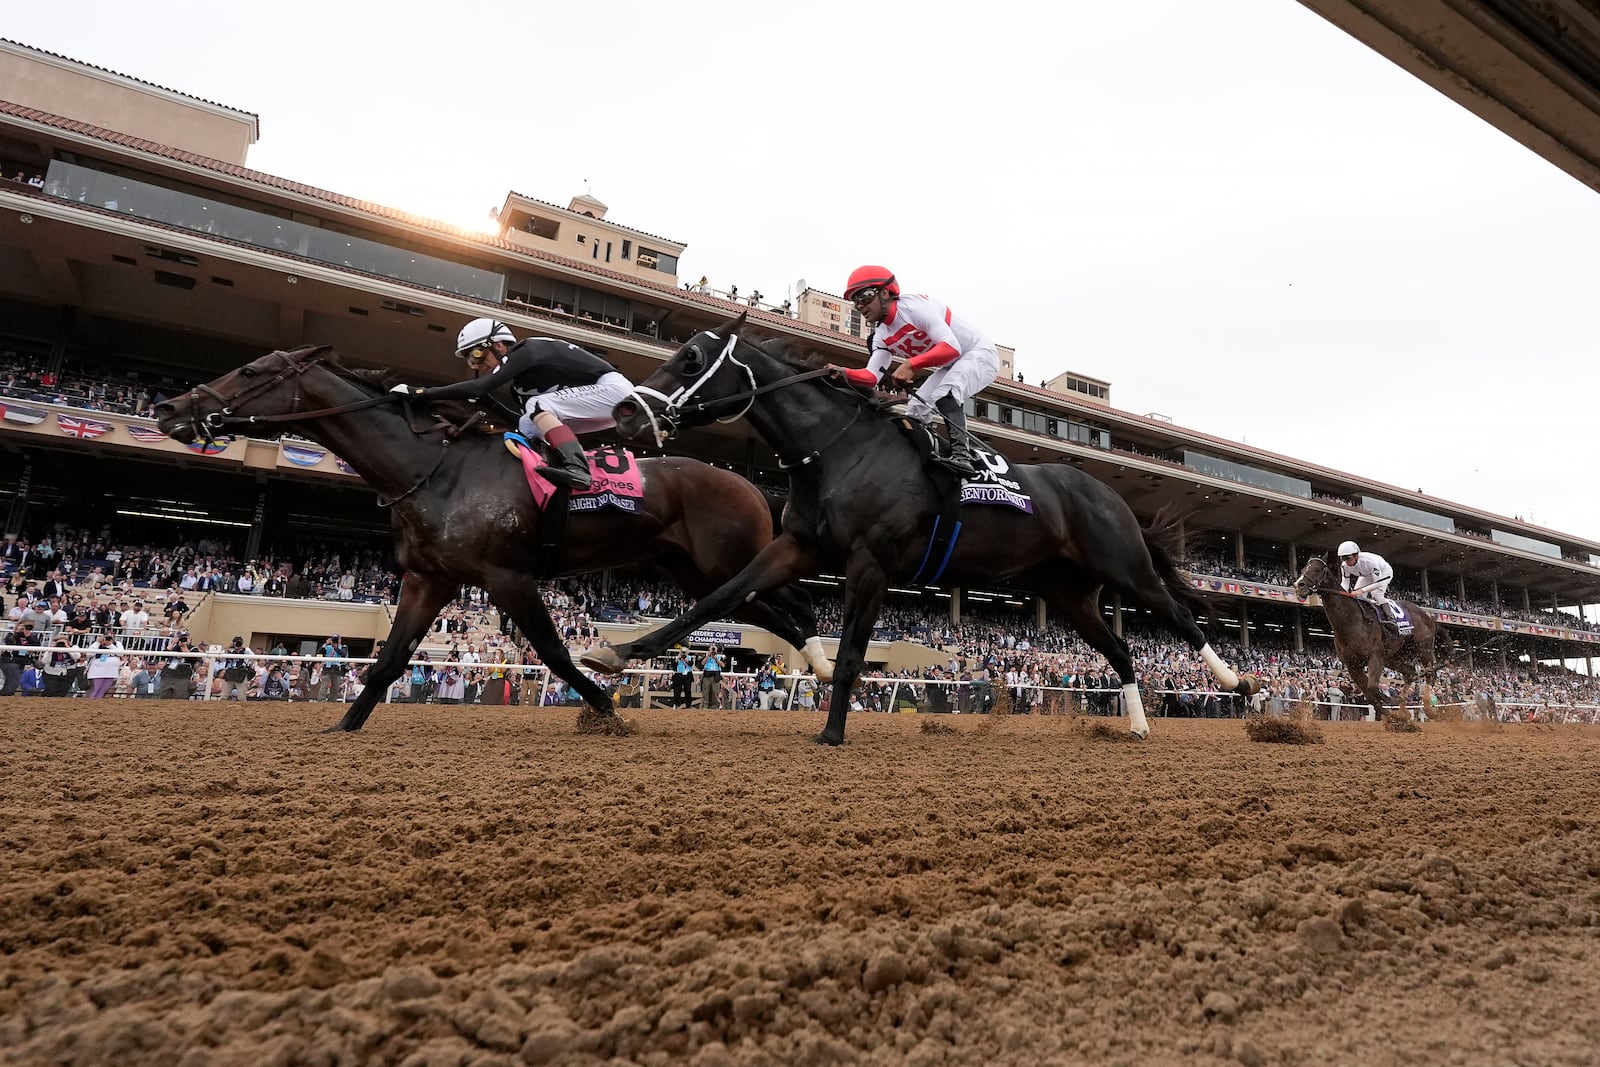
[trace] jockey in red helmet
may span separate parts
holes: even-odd
[[[946,422],[952,450],[946,465],[969,478],[979,469],[966,428],[963,403],[997,378],[999,363],[995,344],[969,322],[955,315],[944,303],[924,295],[902,293],[893,273],[880,265],[864,265],[851,273],[843,294],[874,327],[869,342],[871,352],[866,369],[835,368],[845,377],[858,384],[875,387],[894,358],[904,359],[892,376],[895,381],[909,386],[920,372],[929,372],[926,381],[911,396],[907,413],[924,420],[937,410]]]

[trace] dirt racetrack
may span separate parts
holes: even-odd
[[[842,750],[810,745],[821,718],[804,713],[635,712],[643,733],[625,740],[576,735],[573,709],[380,707],[361,735],[318,736],[334,706],[7,699],[0,710],[0,1063],[162,1065],[662,1063],[719,1064],[1590,1064],[1600,1059],[1600,732],[1590,729],[1431,724],[1412,736],[1365,724],[1329,724],[1323,746],[1251,744],[1239,722],[1157,720],[1147,744],[1104,741],[1067,719],[855,715]]]

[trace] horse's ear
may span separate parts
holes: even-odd
[[[726,321],[719,327],[717,332],[724,337],[740,332],[744,327],[747,315],[747,312],[742,312],[736,317]]]

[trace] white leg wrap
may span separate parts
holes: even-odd
[[[827,682],[832,680],[834,672],[834,665],[829,659],[818,636],[812,636],[806,639],[802,653],[806,661],[812,668],[819,682]]]
[[[1143,707],[1137,683],[1123,685],[1122,689],[1125,707],[1128,715],[1130,732],[1138,735],[1142,738],[1148,736],[1149,728]]]
[[[1200,655],[1213,674],[1222,690],[1226,692],[1233,692],[1239,684],[1239,677],[1232,669],[1228,667],[1207,643],[1200,649]]]

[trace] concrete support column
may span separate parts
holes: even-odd
[[[1293,634],[1293,648],[1296,653],[1303,653],[1305,649],[1305,636],[1303,619],[1304,611],[1296,610],[1293,614],[1294,619]]]
[[[1497,580],[1493,578],[1490,579],[1491,593],[1491,603],[1497,613],[1501,610],[1501,603]]]
[[[956,587],[951,590],[949,613],[949,617],[952,625],[960,626],[961,621],[961,606],[962,592],[960,588]]]
[[[1527,587],[1523,587],[1521,591],[1522,597],[1522,607],[1524,611],[1531,611],[1530,593]]]
[[[1236,531],[1234,535],[1234,553],[1235,557],[1234,562],[1237,567],[1243,568],[1245,564],[1245,555],[1244,536],[1242,531]]]
[[[1421,570],[1421,590],[1422,596],[1426,599],[1430,597],[1429,578],[1429,573],[1426,567]]]
[[[1464,604],[1466,597],[1464,578],[1464,572],[1459,572],[1457,578],[1458,600]]]
[[[1043,597],[1036,597],[1036,628],[1043,633],[1047,624],[1047,616],[1046,603]]]
[[[1112,632],[1119,637],[1123,637],[1123,614],[1120,593],[1113,591],[1111,598],[1111,605],[1113,610],[1112,621]]]
[[[1288,561],[1291,578],[1298,578],[1300,571],[1297,548],[1296,544],[1290,543],[1288,546]]]
[[[1249,611],[1248,602],[1240,601],[1238,608],[1239,637],[1241,645],[1246,651],[1250,648]]]

